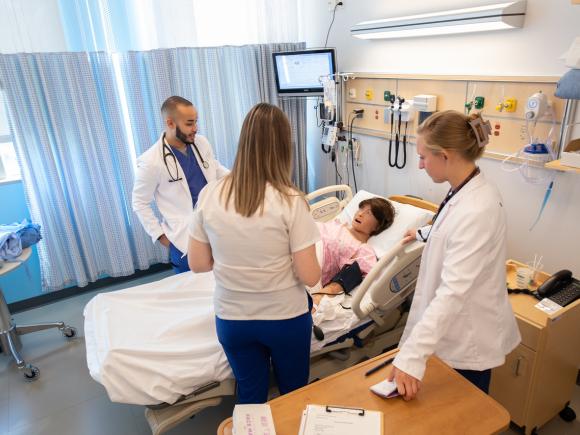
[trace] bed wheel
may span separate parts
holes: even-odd
[[[567,406],[561,411],[560,411],[559,415],[563,420],[567,422],[571,422],[575,420],[576,418],[576,414],[574,410],[569,406]]]
[[[65,327],[62,331],[63,334],[65,338],[70,339],[76,337],[77,333],[77,329],[71,326],[65,326]]]
[[[30,382],[34,381],[38,379],[40,375],[40,373],[39,369],[35,366],[28,364],[22,369],[23,371],[23,375],[26,381]]]

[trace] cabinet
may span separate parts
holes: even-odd
[[[504,365],[493,370],[490,387],[490,395],[508,410],[512,421],[519,426],[524,427],[526,435],[530,434],[534,428],[538,428],[554,417],[567,406],[572,396],[580,363],[580,299],[553,314],[549,315],[533,306],[538,302],[533,296],[519,294],[509,296],[522,338],[522,341],[514,351],[506,357],[506,361]],[[506,264],[507,274],[507,281],[510,287],[515,287],[515,269],[522,264],[510,259]],[[550,275],[540,272],[537,281],[542,282]]]

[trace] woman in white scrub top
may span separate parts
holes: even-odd
[[[414,398],[420,388],[425,371],[427,359],[432,355],[438,356],[484,392],[488,392],[492,367],[503,365],[505,358],[520,342],[520,336],[506,289],[506,219],[501,197],[497,189],[480,171],[474,162],[483,154],[491,129],[489,122],[483,121],[479,114],[467,116],[455,111],[436,112],[418,127],[417,149],[420,169],[424,169],[435,183],[449,183],[451,188],[442,203],[432,225],[408,231],[406,241],[417,239],[426,243],[422,256],[419,275],[409,317],[389,379],[395,380],[400,394],[407,400]]]
[[[236,159],[231,173],[222,179],[211,182],[201,191],[190,227],[189,264],[193,272],[214,271],[216,282],[214,302],[218,338],[223,347],[237,382],[239,403],[262,403],[267,400],[271,367],[282,395],[308,383],[312,319],[305,285],[314,286],[320,279],[321,273],[314,247],[320,236],[304,196],[291,182],[292,155],[291,130],[287,117],[278,107],[261,102],[247,114],[242,127]]]

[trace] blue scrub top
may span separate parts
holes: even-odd
[[[171,147],[173,152],[177,159],[184,173],[191,194],[193,206],[195,206],[197,202],[199,193],[203,187],[208,183],[198,163],[191,145],[187,146],[187,154],[185,154],[173,147]]]

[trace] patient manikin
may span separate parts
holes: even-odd
[[[383,198],[376,197],[360,201],[358,210],[350,224],[341,223],[339,219],[317,224],[321,235],[321,245],[317,245],[317,252],[322,269],[321,284],[309,290],[314,302],[313,312],[315,312],[322,298],[326,295],[331,296],[338,295],[350,290],[343,287],[344,284],[340,278],[341,269],[356,262],[362,276],[366,275],[372,268],[377,261],[376,255],[371,246],[367,243],[369,238],[380,233],[391,226],[394,220],[395,210],[389,201]]]

